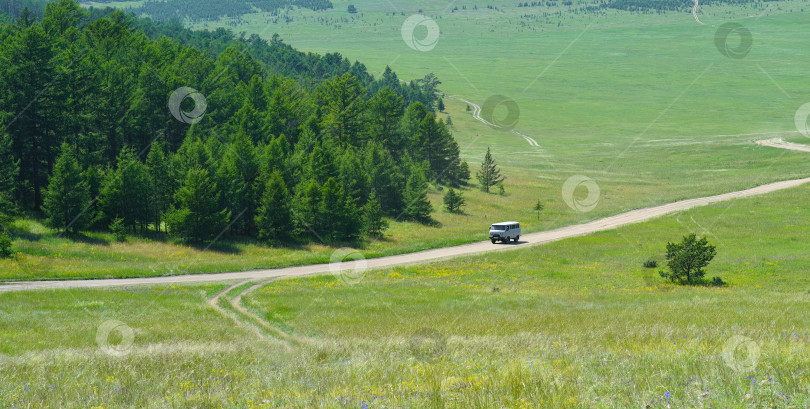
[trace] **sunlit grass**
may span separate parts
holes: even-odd
[[[275,281],[245,296],[243,305],[284,332],[310,340],[287,350],[277,338],[265,341],[211,309],[206,301],[228,285],[142,287],[122,289],[8,293],[0,295],[0,405],[15,407],[262,407],[516,407],[589,408],[637,407],[804,408],[810,404],[810,317],[805,312],[810,302],[810,260],[804,243],[810,229],[807,206],[809,187],[695,209],[649,222],[533,248],[457,259],[420,266],[368,272],[359,284],[349,285],[331,276]],[[719,275],[730,284],[725,287],[679,287],[666,283],[655,271],[641,266],[650,257],[663,264],[663,245],[691,231],[708,236],[719,252],[707,275]],[[101,323],[114,319],[133,329],[135,339],[122,357],[106,355],[96,340]],[[122,343],[120,334],[110,333],[110,343]]]

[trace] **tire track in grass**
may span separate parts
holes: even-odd
[[[312,340],[308,338],[299,337],[291,335],[285,332],[273,325],[268,321],[255,314],[243,306],[241,301],[244,296],[260,288],[277,280],[277,278],[258,283],[246,288],[230,299],[230,303],[234,310],[257,323],[267,330],[271,332],[273,336],[293,345],[298,346],[305,344],[313,344]]]
[[[234,309],[234,311],[229,311],[219,305],[220,300],[227,299],[227,294],[236,289],[252,282],[252,280],[245,280],[232,285],[217,294],[208,300],[208,304],[217,312],[221,315],[232,320],[238,326],[254,333],[261,341],[268,341],[270,340],[260,328],[248,321],[253,320],[258,322],[267,329],[270,329],[273,335],[278,335],[275,331],[281,332],[281,331],[260,319],[234,302],[235,297],[229,300],[230,304]],[[291,352],[292,349],[288,342],[282,342],[281,344],[287,352]],[[283,337],[278,336],[274,337],[282,341],[289,341]],[[242,291],[236,296],[241,298]]]
[[[485,119],[480,116],[482,110],[481,106],[478,105],[466,99],[458,97],[450,97],[466,103],[473,107],[473,118],[487,125],[497,128],[502,129],[506,129],[501,126],[492,123]],[[520,136],[529,143],[530,146],[535,147],[541,147],[536,140],[513,129],[512,128],[511,132],[516,135]]]

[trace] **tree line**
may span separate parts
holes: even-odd
[[[692,10],[695,4],[694,0],[611,0],[603,4],[604,7],[628,11],[683,11]],[[704,5],[731,4],[732,5],[749,4],[760,0],[701,0],[699,4]],[[775,1],[773,0],[764,0],[767,1]]]
[[[132,7],[128,10],[137,15],[145,14],[156,20],[165,21],[178,20],[182,21],[187,20],[195,21],[208,20],[216,20],[222,17],[235,17],[254,12],[258,9],[264,12],[273,11],[294,6],[316,10],[332,9],[333,5],[330,0],[254,0],[249,2],[208,0],[171,0],[165,1],[147,0],[138,7]]]
[[[464,185],[470,176],[467,164],[459,159],[459,149],[446,124],[436,117],[438,79],[433,75],[402,85],[390,68],[377,80],[359,64],[350,64],[337,54],[320,57],[295,51],[275,37],[270,43],[218,34],[214,37],[185,33],[183,42],[164,36],[153,38],[137,27],[153,24],[118,11],[94,17],[72,0],[49,2],[40,20],[25,14],[0,28],[0,212],[6,218],[21,214],[43,216],[49,225],[64,231],[124,229],[128,233],[165,232],[192,241],[210,240],[223,235],[249,237],[267,241],[291,240],[341,242],[382,234],[386,217],[428,222],[432,209],[427,199],[428,182],[455,186]],[[187,85],[203,94],[207,107],[200,121],[190,124],[175,118],[167,105],[172,92]],[[182,44],[216,38],[220,42],[205,48]],[[195,101],[186,97],[179,108],[186,113],[195,109]],[[286,56],[291,64],[266,63],[272,56]],[[163,26],[152,27],[152,34],[167,29]]]

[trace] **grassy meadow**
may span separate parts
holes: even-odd
[[[0,301],[0,407],[177,407],[422,407],[445,408],[492,407],[606,408],[625,407],[676,408],[804,408],[810,404],[810,317],[805,313],[810,303],[810,262],[805,243],[810,231],[810,187],[806,187],[700,208],[612,231],[511,252],[467,257],[424,265],[369,272],[354,286],[329,275],[273,282],[249,292],[247,282],[236,286],[219,301],[222,307],[239,294],[246,309],[299,342],[291,344],[264,330],[254,331],[258,323],[242,316],[239,324],[214,310],[208,302],[230,284],[2,293]],[[706,277],[719,276],[729,284],[724,287],[683,287],[670,285],[641,263],[651,258],[662,263],[664,244],[692,231],[707,236],[719,252]]]
[[[801,143],[808,139],[795,133],[794,112],[810,99],[803,68],[810,63],[801,35],[809,11],[801,2],[785,1],[739,6],[702,6],[700,26],[688,13],[636,14],[607,9],[588,13],[573,13],[568,6],[516,7],[512,4],[472,1],[438,5],[432,2],[372,2],[363,0],[354,2],[360,13],[348,16],[345,2],[336,2],[333,10],[316,12],[294,8],[275,15],[260,13],[191,26],[211,29],[222,26],[268,37],[277,32],[295,48],[322,53],[337,51],[379,73],[389,64],[403,79],[419,78],[432,71],[439,76],[447,110],[441,116],[452,119],[454,134],[474,175],[488,146],[506,176],[506,195],[484,194],[472,186],[464,191],[467,202],[464,215],[451,215],[442,209],[440,187],[431,187],[435,227],[393,220],[384,240],[354,245],[368,258],[486,239],[488,223],[518,219],[529,232],[583,222],[629,210],[683,199],[738,190],[774,181],[810,175],[807,154],[753,145],[756,139],[779,137]],[[319,245],[268,247],[254,242],[233,240],[189,246],[159,237],[130,237],[126,243],[116,243],[108,233],[90,233],[82,237],[63,238],[34,220],[18,220],[11,227],[16,255],[12,260],[0,260],[0,280],[89,278],[201,273],[274,267],[328,261],[334,249]],[[458,98],[465,98],[482,105],[492,94],[513,98],[521,112],[515,130],[535,139],[541,146],[534,147],[518,135],[481,124]],[[426,52],[414,51],[402,40],[401,27],[406,16],[420,11],[434,19],[442,32],[434,48]],[[750,30],[754,42],[750,53],[743,59],[726,58],[715,48],[714,37],[719,24],[735,20]],[[599,204],[591,211],[582,213],[568,207],[563,199],[562,184],[575,174],[592,178],[600,188]],[[531,209],[539,198],[547,207],[538,221]],[[502,106],[494,111],[496,121],[508,115]],[[574,194],[584,198],[587,192],[580,188]]]

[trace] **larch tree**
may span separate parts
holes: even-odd
[[[44,196],[43,210],[47,218],[47,224],[64,232],[77,232],[86,226],[89,215],[87,211],[90,203],[89,187],[83,177],[81,169],[72,147],[67,144],[63,144],[59,156],[56,161],[50,181]]]
[[[492,155],[489,146],[488,148],[480,169],[477,173],[477,178],[480,184],[480,187],[482,191],[489,193],[491,187],[502,183],[506,178],[500,174],[500,171]]]

